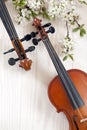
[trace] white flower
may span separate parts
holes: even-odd
[[[60,19],[64,21],[65,23],[67,20],[68,25],[76,25],[73,23],[76,23],[78,27],[80,24],[78,22],[79,15],[77,15],[75,11],[76,11],[76,7],[75,0],[13,0],[13,4],[15,5],[17,12],[18,10],[18,15],[16,19],[17,22],[20,23],[21,23],[22,20],[26,19],[30,20],[35,17],[41,15],[42,15],[42,17],[53,19],[57,19],[61,20]],[[63,49],[64,59],[68,58],[66,57],[71,57],[69,58],[73,59],[72,54],[73,54],[72,52],[74,48],[74,43],[72,39],[68,37],[70,36],[68,35],[67,34],[67,38],[66,36],[62,41]],[[82,4],[86,4],[87,6],[87,0],[76,0]],[[69,35],[69,26],[68,28],[68,33]]]
[[[38,0],[30,0],[26,1],[28,2],[27,6],[34,12],[37,14],[39,14],[39,13],[44,5],[42,1]]]
[[[51,0],[46,4],[48,4],[47,9],[48,13],[51,18],[60,18],[60,17],[65,20],[65,19],[72,20],[73,18],[75,8],[74,3],[73,1],[67,0],[58,0],[60,1],[55,0]]]
[[[50,0],[48,3],[48,7],[47,12],[48,10],[48,15],[52,18],[58,17],[60,12],[59,6],[58,2],[54,0]]]
[[[66,21],[67,20],[68,21],[72,21],[73,19],[74,14],[75,16],[75,6],[73,2],[74,1],[68,1],[64,2],[66,1],[64,0],[60,2],[61,14],[60,13],[61,18],[62,18]]]
[[[60,43],[61,45],[62,53],[63,59],[64,61],[68,59],[69,57],[72,61],[73,60],[73,56],[74,44],[74,40],[73,42],[72,38],[66,36]]]
[[[15,20],[19,25],[22,21],[23,17],[18,14],[16,18],[15,19]]]
[[[23,17],[28,17],[26,18],[30,17],[31,11],[25,8],[21,10],[21,13]]]
[[[37,2],[34,0],[30,1],[28,1],[28,5],[31,9],[35,10],[36,8],[36,10],[40,9],[40,4],[41,6],[40,1]]]
[[[21,11],[23,18],[24,16],[25,18],[27,11],[26,7],[25,9],[22,9]]]
[[[73,42],[72,38],[66,37],[63,39],[63,44],[62,42],[63,46],[63,53],[69,54],[72,53],[72,52],[74,48],[74,40]]]

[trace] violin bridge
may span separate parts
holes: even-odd
[[[85,119],[80,120],[80,123],[84,123],[83,122],[87,121],[87,118],[83,118]]]

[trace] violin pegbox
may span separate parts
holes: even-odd
[[[21,60],[19,58],[15,58],[15,59],[14,58],[9,58],[8,63],[9,63],[9,65],[11,65],[11,66],[15,65],[17,61]],[[25,50],[25,53],[27,53],[27,52],[31,52],[35,50],[35,46],[30,46],[30,47],[28,47],[28,49]],[[23,67],[21,65],[18,66]],[[21,62],[21,63],[23,63]],[[23,64],[22,64],[23,65]]]
[[[32,62],[32,61],[27,58],[25,59],[22,55],[21,53],[21,55],[22,59],[19,58],[21,57],[15,58],[11,57],[10,59],[9,57],[8,64],[12,66],[13,66],[17,63],[16,62],[20,61],[19,67],[21,67],[25,69],[26,70],[30,70]],[[20,42],[22,42],[26,40],[27,41],[31,40],[31,36],[32,35],[28,34],[25,36],[21,39],[20,38]],[[35,49],[35,47],[34,46],[30,46],[30,47],[27,48],[29,49],[24,50],[25,53],[34,51]],[[3,53],[5,55],[9,53],[11,53],[17,50],[14,49],[16,48],[11,48],[11,49]]]
[[[40,41],[45,39],[45,38],[49,36],[46,34],[51,33],[52,35],[55,31],[55,29],[52,25],[51,27],[51,23],[46,23],[46,24],[42,26],[41,24],[42,20],[35,18],[32,25],[35,26],[35,27],[37,31],[38,32],[33,32],[33,34],[36,33],[34,34],[39,34],[40,38],[39,39],[35,38],[32,39],[32,41],[34,45],[38,45],[38,41],[39,43]],[[50,28],[46,31],[45,28],[48,27]]]
[[[47,33],[51,33],[52,35],[55,31],[55,28],[51,26],[52,27],[48,27],[50,28],[45,32]],[[34,45],[38,45],[38,41],[39,42],[43,39],[39,38],[40,39],[33,38],[32,41]]]

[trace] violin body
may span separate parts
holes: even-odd
[[[85,105],[79,108],[74,110],[67,95],[61,82],[59,77],[57,76],[52,80],[49,86],[48,91],[48,95],[51,102],[56,108],[58,112],[64,112],[69,122],[69,130],[87,130],[87,74],[85,72],[75,69],[74,69],[67,71],[67,72],[75,85],[76,88],[79,93],[85,104]]]
[[[53,46],[52,45],[50,40],[46,32],[41,25],[41,20],[35,18],[33,24],[36,28],[48,52],[51,59],[58,74],[52,81],[49,86],[48,91],[49,98],[52,103],[56,108],[58,112],[64,112],[69,122],[69,130],[87,130],[87,92],[87,74],[84,72],[80,70],[74,69],[67,71],[66,70],[56,52]]]

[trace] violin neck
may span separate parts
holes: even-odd
[[[6,6],[4,0],[0,0],[0,16],[7,31],[11,40],[16,40],[14,39],[18,38],[18,36],[14,26],[11,18],[8,11]]]
[[[43,44],[44,43],[49,54],[55,67],[58,74],[65,90],[69,98],[73,108],[76,109],[84,105],[84,103],[82,99],[76,89],[73,83],[70,78],[70,77],[67,72],[59,58],[50,41],[49,38],[47,38],[43,40]]]
[[[12,42],[12,44],[20,60],[27,58],[27,56],[26,55],[23,47],[21,41],[20,41],[14,26],[11,18],[8,11],[6,6],[4,2],[4,0],[0,0],[0,15],[2,20],[5,27]]]

